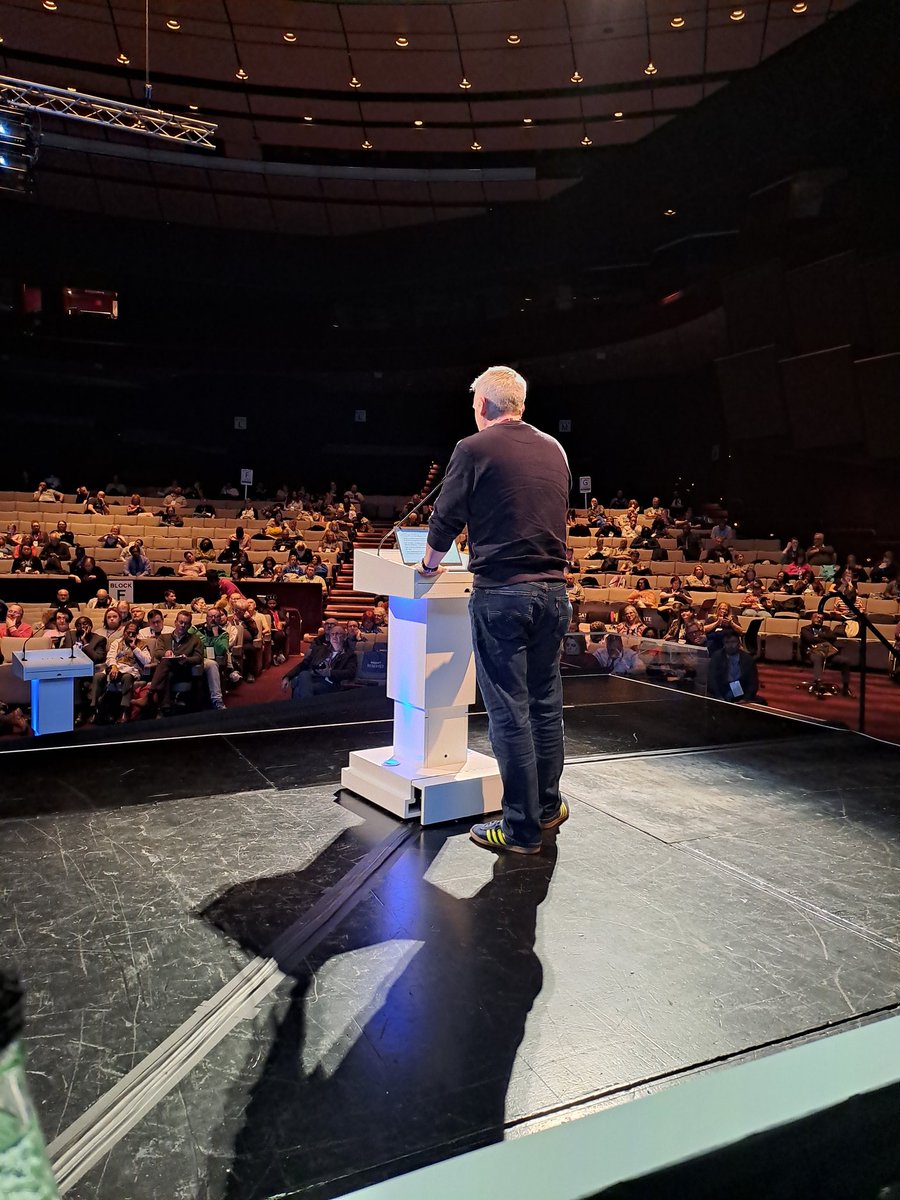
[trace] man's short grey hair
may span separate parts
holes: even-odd
[[[520,416],[524,410],[527,387],[526,380],[512,368],[504,366],[491,366],[473,381],[470,390],[476,395],[484,396],[488,403],[485,415],[488,420],[494,420],[505,415]]]

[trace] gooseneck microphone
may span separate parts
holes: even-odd
[[[22,660],[23,662],[27,661],[26,649],[28,642],[39,636],[43,636],[43,630],[39,633],[32,633],[29,637],[24,640],[22,647]]]
[[[435,486],[432,490],[427,493],[418,503],[402,516],[399,521],[394,524],[383,537],[377,548],[377,554],[380,556],[381,551],[386,541],[395,534],[398,529],[402,527],[404,521],[416,512],[420,510],[435,494],[442,486],[447,475],[444,475]]]

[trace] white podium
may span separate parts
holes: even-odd
[[[398,551],[356,550],[354,557],[354,586],[357,590],[390,596],[387,680],[387,693],[394,701],[394,745],[351,753],[341,778],[342,786],[404,819],[418,818],[424,825],[500,811],[503,788],[495,759],[468,749],[468,705],[475,700],[475,672],[468,609],[473,577],[468,571],[448,571],[430,580],[403,563]]]
[[[93,675],[94,663],[79,649],[65,648],[14,652],[11,665],[14,675],[31,684],[31,723],[36,736],[69,731],[74,727],[73,685],[76,678]]]

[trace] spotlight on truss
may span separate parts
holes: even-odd
[[[37,157],[37,142],[34,135],[31,115],[0,105],[0,190],[22,192],[30,190],[32,179],[32,169]]]

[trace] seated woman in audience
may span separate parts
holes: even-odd
[[[242,505],[238,515],[238,520],[257,520],[258,516],[256,507],[252,503],[246,502]]]
[[[648,633],[648,628],[641,619],[637,609],[634,604],[627,604],[622,611],[621,618],[615,625],[615,629],[618,634],[638,638],[646,637]]]
[[[713,582],[705,571],[704,567],[699,562],[694,565],[691,573],[683,579],[683,586],[689,591],[714,591],[715,589]]]
[[[632,562],[627,558],[623,558],[619,561],[616,574],[611,577],[608,581],[608,587],[625,587],[630,586],[632,582]]]
[[[72,552],[70,546],[61,540],[58,532],[54,531],[49,536],[47,543],[42,547],[39,556],[45,572],[54,573],[65,573],[66,569],[64,565],[72,559]]]
[[[130,501],[126,509],[126,513],[130,516],[142,514],[145,510],[142,505],[140,494],[135,493],[131,497]]]
[[[31,625],[24,621],[24,611],[22,606],[16,603],[10,603],[7,608],[5,621],[0,626],[0,637],[28,639],[33,636],[33,629]]]
[[[120,525],[112,525],[109,531],[98,539],[98,545],[106,549],[120,549],[125,548],[127,544],[125,540],[121,535]]]
[[[764,616],[772,613],[772,603],[764,593],[760,581],[754,581],[749,584],[745,593],[738,600],[742,616]]]
[[[855,555],[849,553],[846,558],[842,574],[849,572],[852,577],[854,583],[867,582],[869,577],[867,571],[861,565]]]
[[[104,569],[98,566],[94,558],[86,555],[80,562],[71,568],[70,574],[76,577],[80,583],[78,594],[80,600],[89,600],[97,595],[101,589],[105,591],[108,587],[108,578]]]
[[[267,555],[256,572],[255,577],[259,579],[272,580],[280,577],[280,571],[278,565],[273,557]]]
[[[378,628],[374,607],[365,608],[359,623],[361,632],[366,633],[376,633]]]
[[[202,500],[194,507],[194,516],[202,518],[215,518],[217,514],[214,506],[209,500]]]
[[[649,580],[645,577],[639,577],[636,582],[635,589],[628,598],[628,602],[632,604],[637,604],[643,607],[652,608],[657,608],[659,602],[659,598],[657,592],[652,587]]]
[[[769,585],[767,591],[770,593],[787,593],[790,589],[791,581],[785,570],[780,570]]]
[[[745,562],[745,557],[743,553],[739,551],[732,551],[732,561],[727,565],[724,577],[725,582],[729,590],[738,590],[740,586],[746,582],[746,572],[748,568]]]
[[[176,573],[179,577],[186,578],[205,578],[206,574],[206,562],[198,561],[192,550],[186,550],[183,554],[183,561],[179,563],[176,569]]]
[[[701,624],[705,635],[707,647],[711,653],[721,649],[724,643],[725,636],[730,633],[735,634],[740,638],[742,634],[742,627],[733,614],[730,604],[724,602],[717,605],[714,612],[708,621]]]
[[[210,538],[204,537],[199,540],[195,556],[198,561],[205,563],[215,561],[216,555],[214,544]]]
[[[887,549],[881,555],[877,564],[872,568],[870,576],[871,582],[875,583],[895,581],[898,577],[898,567],[895,561],[893,550]]]
[[[177,511],[174,505],[166,505],[157,515],[161,518],[159,522],[160,526],[174,527],[182,527],[184,523]]]
[[[109,605],[104,611],[102,626],[101,635],[106,638],[108,644],[114,639],[120,636],[123,622],[121,614],[118,608],[113,605]]]
[[[700,623],[692,607],[688,605],[681,609],[673,619],[664,637],[664,641],[669,641],[684,645],[700,647],[706,644],[706,636]]]
[[[323,578],[327,581],[329,572],[328,567],[324,562],[320,554],[316,553],[311,555],[310,563],[315,569],[315,573]]]
[[[690,599],[683,587],[680,576],[675,575],[670,577],[668,586],[659,593],[658,610],[665,616],[671,616],[682,607],[690,605]]]
[[[43,573],[43,564],[40,558],[40,548],[34,541],[30,534],[26,534],[15,548],[13,554],[13,564],[11,569],[13,573]]]
[[[0,534],[0,559],[5,559],[12,558],[14,553],[13,547],[9,542],[6,535]]]
[[[798,550],[795,556],[785,566],[785,571],[788,576],[798,576],[807,570],[808,566],[804,550]]]

